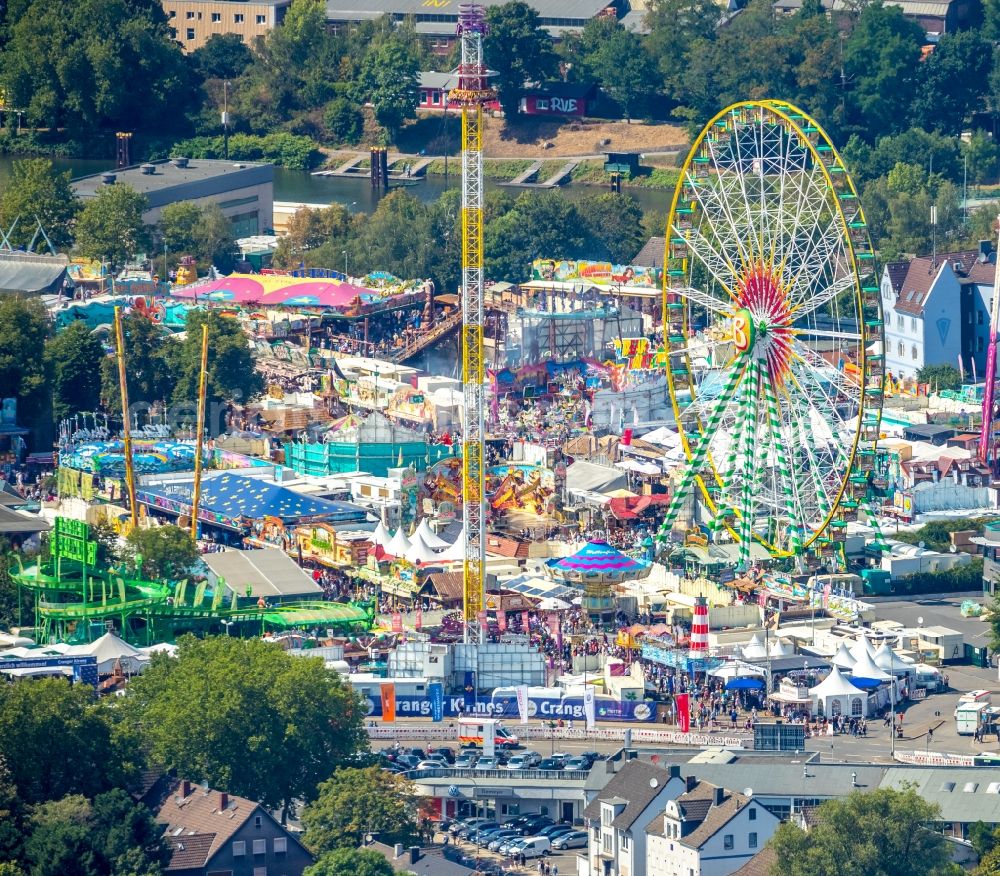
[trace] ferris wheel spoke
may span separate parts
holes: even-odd
[[[820,387],[830,384],[836,387],[838,393],[848,399],[855,404],[860,404],[862,392],[860,384],[852,382],[839,368],[835,368],[812,349],[797,340],[793,346],[794,353],[811,373],[811,377]]]
[[[855,343],[859,343],[863,340],[861,334],[856,332],[836,332],[819,329],[808,326],[796,326],[792,331],[798,336],[806,336],[837,340],[849,341]]]
[[[830,267],[846,270],[851,269],[845,244],[840,234],[839,220],[836,216],[823,226],[818,225],[805,236],[796,237],[796,244],[790,248],[786,262],[789,272],[790,304],[794,307],[800,306],[811,298],[815,290],[814,278],[823,274],[824,270]]]
[[[726,301],[711,295],[699,289],[689,286],[672,287],[671,292],[679,295],[692,303],[703,307],[726,318],[731,318],[734,312],[734,302],[731,291]]]
[[[753,236],[746,233],[749,231],[748,224],[751,217],[745,191],[743,175],[730,173],[721,160],[713,144],[709,143],[709,153],[716,172],[715,177],[716,185],[711,190],[721,196],[715,201],[735,233],[734,242],[740,255],[740,260],[743,265],[751,264],[754,260]],[[727,188],[734,182],[739,182],[743,190],[745,211],[734,212],[734,205],[730,198],[730,193]],[[736,217],[741,214],[746,217],[742,223],[737,221]],[[737,150],[739,149],[738,138],[736,136]]]

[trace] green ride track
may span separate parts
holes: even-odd
[[[123,638],[139,646],[172,640],[184,633],[206,634],[215,633],[254,636],[270,631],[315,627],[349,634],[369,631],[375,624],[374,606],[366,603],[336,603],[314,600],[265,605],[249,596],[241,597],[233,589],[227,598],[225,582],[220,579],[214,588],[204,581],[191,588],[186,580],[172,585],[126,576],[121,571],[58,555],[46,562],[25,567],[19,559],[10,574],[20,590],[28,590],[34,597],[34,623],[37,642],[87,642],[102,634],[109,622]]]

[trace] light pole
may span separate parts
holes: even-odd
[[[348,266],[347,255],[348,255],[345,249],[342,253],[344,260],[344,271],[345,283],[348,279]]]

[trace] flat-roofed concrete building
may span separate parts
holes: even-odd
[[[435,54],[448,55],[457,39],[456,30],[460,5],[466,0],[327,0],[327,21],[334,28],[348,27],[389,14],[394,22],[412,21],[416,31]],[[538,13],[541,25],[556,39],[564,33],[581,31],[588,21],[596,17],[609,16],[617,20],[629,11],[627,0],[527,0],[528,5]],[[501,5],[507,0],[477,0],[484,7]]]
[[[186,53],[201,47],[215,34],[236,34],[248,46],[256,37],[265,35],[282,21],[291,0],[162,0],[162,6],[175,37]]]
[[[200,205],[217,204],[231,221],[235,239],[261,234],[273,227],[273,166],[269,164],[220,160],[176,158],[158,161],[83,177],[73,181],[72,185],[77,196],[85,200],[95,197],[100,190],[109,185],[127,185],[146,196],[149,204],[143,218],[148,225],[157,223],[164,207],[170,204],[185,201]]]

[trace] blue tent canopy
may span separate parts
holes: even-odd
[[[227,472],[216,477],[207,478],[203,481],[200,500],[200,511],[231,521],[241,518],[258,519],[267,516],[279,518],[284,522],[294,522],[304,520],[320,520],[328,522],[347,522],[364,520],[367,514],[361,506],[311,497],[282,486],[257,479]],[[189,511],[192,501],[193,481],[186,481],[181,483],[157,485],[143,488],[139,494],[139,500],[151,505],[169,510],[181,510],[185,505]]]

